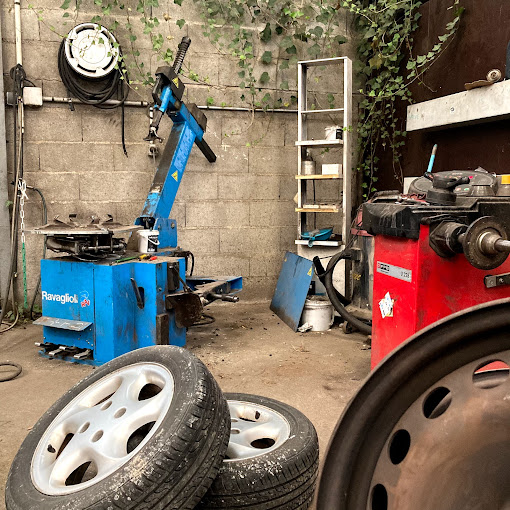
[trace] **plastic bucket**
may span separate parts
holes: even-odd
[[[138,236],[138,251],[145,254],[157,252],[157,248],[159,244],[159,230],[141,230],[137,232]]]
[[[306,299],[301,319],[302,324],[309,323],[312,327],[311,331],[325,331],[329,329],[333,323],[334,319],[334,312],[333,307],[327,297],[323,296],[313,296]]]

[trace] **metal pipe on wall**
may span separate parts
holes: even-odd
[[[199,109],[217,111],[228,111],[247,112],[251,112],[251,109],[243,107],[215,106],[198,106]],[[43,96],[42,100],[44,102],[60,104],[69,104],[70,102],[79,104],[82,102],[73,98],[49,96]],[[132,107],[148,107],[150,103],[143,101],[135,101],[129,100],[124,102],[125,106]],[[266,110],[271,113],[288,113],[297,114],[297,110],[279,109],[273,110]],[[111,105],[119,104],[118,100],[107,100],[104,104]],[[256,110],[256,112],[263,112],[263,110]]]
[[[7,158],[5,107],[4,101],[0,101],[0,238],[3,242],[0,242],[0,293],[6,288],[9,272],[9,265],[11,245],[10,238],[10,232],[9,209],[6,204],[8,200],[8,181]],[[0,97],[4,98],[4,82],[2,78],[0,81]],[[3,64],[2,51],[0,51],[0,69],[3,69]],[[2,39],[1,26],[0,22],[0,42]],[[0,11],[0,16],[4,15],[6,11]]]
[[[22,56],[21,33],[21,0],[15,0],[14,3],[15,30],[15,35],[16,57],[16,63],[22,65]]]

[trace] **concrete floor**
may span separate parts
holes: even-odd
[[[263,395],[283,401],[301,410],[314,424],[318,432],[322,459],[334,427],[344,407],[369,372],[370,366],[370,351],[365,349],[363,343],[364,337],[358,334],[344,335],[337,326],[325,333],[295,333],[270,311],[268,302],[261,303],[215,304],[207,310],[217,318],[215,324],[191,328],[188,334],[188,349],[205,362],[225,392],[242,392]],[[88,366],[44,359],[38,356],[34,343],[42,338],[40,327],[27,325],[0,335],[0,360],[10,360],[23,365],[23,374],[13,381],[0,383],[0,508],[4,508],[4,487],[10,465],[24,437],[42,414],[59,396],[93,369]]]

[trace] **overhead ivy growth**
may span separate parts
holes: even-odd
[[[358,33],[358,60],[355,64],[355,71],[363,86],[359,91],[362,95],[358,133],[358,168],[363,174],[363,197],[367,199],[377,186],[378,154],[381,149],[391,151],[395,176],[401,181],[400,154],[407,133],[399,128],[395,104],[399,101],[412,102],[409,85],[422,78],[428,68],[433,65],[452,41],[464,10],[459,0],[453,0],[445,15],[445,31],[425,55],[416,55],[413,46],[413,35],[419,25],[422,0],[185,0],[196,5],[203,19],[203,32],[222,54],[232,57],[237,62],[240,96],[254,111],[289,106],[298,99],[286,90],[290,89],[288,77],[295,77],[298,60],[340,56],[344,53],[341,45],[346,42],[341,26],[345,25],[346,13],[351,13]],[[171,64],[176,43],[171,36],[162,36],[162,23],[175,23],[181,30],[186,23],[180,7],[184,0],[173,0],[176,11],[163,14],[163,20],[153,15],[153,8],[159,7],[159,0],[137,0],[136,8],[130,8],[120,0],[94,0],[97,12],[90,21],[103,25],[115,32],[119,28],[128,32],[129,47],[123,42],[131,85],[138,83],[151,86],[154,82],[149,63],[143,61],[137,42],[141,31],[152,43],[152,58]],[[81,0],[65,0],[62,4],[64,23],[77,19]],[[183,71],[193,81],[208,84],[208,80],[186,66]],[[334,91],[330,91],[322,108],[335,108]],[[209,96],[206,105],[220,104],[226,106],[225,100]],[[43,9],[34,9],[43,22]],[[277,81],[280,94],[273,93]],[[280,79],[271,82],[278,73]]]
[[[368,2],[364,0],[344,0],[341,5],[355,15],[356,25],[361,37],[358,47],[359,59],[354,69],[364,77],[364,86],[359,92],[364,95],[360,105],[360,115],[358,131],[358,168],[363,174],[363,198],[367,198],[376,190],[377,174],[379,159],[377,155],[382,149],[391,151],[394,176],[403,184],[403,179],[400,164],[401,147],[405,144],[406,132],[401,130],[396,115],[396,105],[398,101],[412,102],[412,95],[408,87],[417,80],[423,80],[424,74],[437,60],[451,42],[458,28],[464,9],[460,4],[460,0],[453,0],[450,6],[445,13],[445,33],[439,36],[436,42],[426,55],[416,55],[413,44],[413,35],[418,27],[421,15],[418,9],[425,2],[413,0],[379,0]]]

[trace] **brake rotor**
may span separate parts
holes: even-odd
[[[497,252],[490,254],[486,254],[482,249],[481,236],[488,234],[495,234],[499,236],[504,240],[508,240],[505,228],[502,224],[492,217],[488,216],[484,216],[474,221],[467,229],[463,243],[463,247],[464,253],[468,261],[476,268],[484,270],[490,270],[498,267],[505,262],[508,256],[507,252]]]
[[[325,461],[318,494],[318,510],[394,510],[415,509],[425,510],[510,509],[510,486],[507,481],[510,464],[510,388],[509,370],[510,356],[508,333],[510,326],[510,298],[500,301],[481,305],[451,316],[416,334],[388,357],[371,374],[345,410],[333,434]]]

